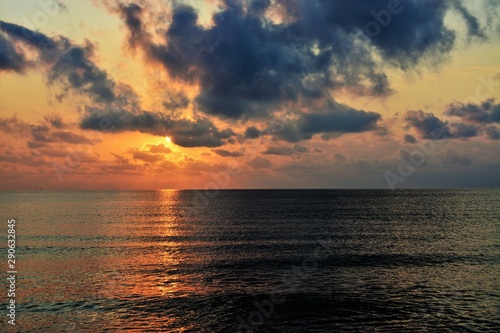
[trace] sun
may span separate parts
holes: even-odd
[[[171,141],[171,137],[169,136],[168,135],[165,139],[166,141],[170,143]]]

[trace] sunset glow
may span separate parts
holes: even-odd
[[[381,332],[499,332],[500,211],[500,0],[0,0],[0,210],[4,215],[3,332]]]
[[[361,2],[353,7],[343,2],[304,2],[296,7],[287,1],[236,1],[230,6],[224,0],[172,2],[62,1],[41,5],[39,1],[25,0],[22,6],[13,1],[0,1],[0,151],[0,189],[128,189],[205,188],[218,174],[226,174],[229,167],[239,169],[223,188],[388,188],[411,187],[499,187],[500,111],[500,47],[498,21],[499,6],[490,1],[429,2],[427,6],[416,6],[412,1],[389,6],[387,1]],[[412,165],[407,174],[398,170],[408,163]],[[353,16],[345,21],[343,12]]]

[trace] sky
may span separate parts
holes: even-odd
[[[313,0],[198,0],[128,1],[0,0],[0,190],[65,189],[205,189],[208,193],[235,188],[435,188],[500,187],[500,2],[495,0],[466,1],[462,0],[369,0],[333,1]]]

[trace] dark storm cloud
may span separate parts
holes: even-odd
[[[164,108],[169,111],[177,111],[177,110],[186,108],[189,104],[189,99],[185,94],[181,93],[170,93],[165,96],[165,97],[162,104],[163,104]]]
[[[119,132],[126,131],[136,131],[161,136],[171,136],[172,142],[180,146],[187,147],[218,147],[224,144],[226,139],[230,139],[235,133],[230,129],[219,130],[209,119],[203,117],[199,117],[192,120],[188,119],[178,118],[171,117],[165,114],[146,111],[130,112],[123,110],[119,110],[101,109],[92,107],[87,109],[86,114],[80,125],[82,129],[103,130],[103,128]]]
[[[255,127],[254,126],[246,128],[244,135],[246,139],[255,139],[261,136],[262,134],[262,132]]]
[[[370,41],[382,54],[384,58],[403,68],[408,68],[414,65],[426,54],[433,54],[438,57],[452,50],[455,34],[444,26],[444,17],[449,6],[448,2],[431,0],[413,1],[361,0],[356,1],[323,1],[319,2],[315,1],[308,2],[308,10],[312,11],[319,17],[326,22],[326,26],[332,29],[338,28],[351,33],[361,28],[370,37]],[[315,22],[308,22],[308,31],[315,28]],[[378,24],[379,30],[375,29],[376,24],[369,24],[374,21]],[[392,3],[392,15],[388,10]],[[327,36],[327,32],[321,32],[321,36]],[[330,39],[326,37],[325,42],[331,43]],[[309,20],[315,20],[313,15]]]
[[[115,100],[116,96],[113,90],[115,84],[108,76],[106,72],[98,68],[90,59],[93,52],[93,47],[90,43],[83,47],[77,46],[72,46],[62,51],[50,71],[48,77],[51,82],[61,82],[66,86],[70,87],[81,93],[84,93],[90,96],[96,101],[109,103]]]
[[[2,21],[0,19],[0,30],[15,39],[23,42],[36,48],[40,50],[49,51],[54,50],[58,48],[58,43],[49,37],[39,32],[34,31],[19,25]]]
[[[308,140],[317,134],[324,134],[326,139],[342,134],[349,133],[359,133],[377,129],[377,122],[381,119],[381,115],[377,113],[354,109],[342,104],[337,103],[333,101],[329,101],[327,107],[322,110],[309,113],[303,113],[294,121],[285,122],[280,130],[272,133],[277,137],[289,142],[298,142],[302,140]],[[273,132],[271,129],[267,132]]]
[[[22,64],[22,70],[18,70],[19,72],[28,68],[34,68],[41,64],[53,64],[60,55],[63,50],[71,46],[71,44],[69,40],[63,37],[51,38],[42,33],[34,31],[19,25],[3,21],[0,21],[0,32],[10,39],[7,41],[3,36],[0,40],[6,41],[11,45],[6,49],[0,47],[0,58],[10,57],[11,61],[15,61],[20,64]],[[18,53],[12,55],[11,49],[14,48],[16,43],[21,43],[37,51],[38,58],[30,61],[25,53]]]
[[[450,123],[450,122],[442,120],[434,115],[433,113],[425,113],[420,110],[416,111],[408,111],[406,114],[405,119],[409,125],[417,130],[423,139],[432,139],[436,140],[443,139],[465,139],[478,136],[483,133],[484,128],[478,125],[461,122]]]
[[[71,89],[89,96],[97,102],[112,102],[115,98],[113,81],[109,79],[106,72],[98,68],[92,60],[94,47],[88,40],[84,46],[73,45],[70,40],[64,37],[51,38],[42,33],[30,30],[22,26],[6,22],[0,20],[0,31],[13,40],[24,44],[38,51],[38,61],[44,64],[50,65],[48,76],[49,82],[53,83],[57,82],[62,84],[65,89]],[[29,67],[33,67],[37,62],[26,62],[26,55],[15,52],[14,45],[0,35],[0,69],[11,69],[20,72]]]
[[[312,72],[305,67],[313,66],[312,62],[290,46],[281,44],[275,31],[265,28],[262,18],[249,13],[245,14],[240,6],[229,7],[215,18],[216,23],[211,29],[205,29],[198,24],[198,17],[193,8],[186,6],[178,6],[174,11],[171,24],[166,34],[169,43],[162,45],[149,45],[150,56],[161,62],[174,77],[179,77],[188,81],[199,80],[203,90],[196,98],[199,108],[206,113],[231,118],[241,118],[246,113],[256,115],[263,113],[271,104],[286,100],[295,100],[297,96],[307,90],[302,83],[302,73]]]
[[[445,115],[455,118],[459,118],[462,122],[455,122],[451,123],[440,119],[431,113],[425,113],[422,111],[408,111],[406,115],[405,120],[420,133],[421,137],[425,139],[465,139],[478,136],[484,133],[486,137],[492,140],[497,140],[499,135],[497,127],[487,124],[500,123],[500,104],[495,104],[495,99],[490,99],[478,104],[472,104],[454,103],[449,105],[445,111]]]
[[[142,11],[141,7],[133,3],[127,5],[121,5],[120,10],[123,20],[124,18],[125,23],[128,28],[130,33],[129,44],[133,50],[136,46],[136,43],[140,41],[143,37],[142,27],[142,23],[139,16]]]
[[[449,105],[446,114],[450,116],[460,117],[462,120],[475,123],[500,123],[500,104],[495,104],[495,99],[490,99],[480,104],[470,104],[456,103]]]
[[[16,72],[21,73],[30,65],[25,58],[24,54],[20,53],[16,50],[15,45],[10,41],[0,34],[0,70],[11,70]]]
[[[332,112],[322,113],[308,113],[302,115],[299,121],[301,132],[307,136],[319,133],[354,133],[367,131],[375,128],[376,122],[381,119],[380,113],[361,111],[345,108],[347,109],[339,109]]]
[[[316,99],[325,96],[325,91],[347,86],[360,94],[383,95],[391,92],[390,84],[383,68],[377,65],[373,50],[380,54],[384,62],[407,70],[419,65],[422,59],[431,60],[435,63],[443,60],[453,48],[456,34],[444,26],[444,18],[448,10],[453,7],[461,14],[468,27],[469,35],[480,35],[481,30],[476,18],[460,4],[452,6],[452,2],[428,0],[416,1],[361,0],[353,1],[312,1],[278,0],[274,2],[263,0],[245,1],[227,0],[224,7],[213,18],[213,24],[208,27],[201,26],[195,9],[186,5],[174,5],[171,22],[166,24],[165,41],[155,41],[145,32],[142,14],[144,9],[135,4],[120,7],[120,13],[130,32],[129,45],[134,48],[142,47],[150,59],[161,63],[173,77],[192,82],[199,82],[202,89],[196,100],[200,109],[207,114],[233,119],[266,115],[282,102],[294,101],[299,98]],[[286,13],[283,22],[277,23],[270,20],[265,14],[271,5]]]
[[[451,138],[452,136],[450,129],[447,122],[442,120],[437,117],[432,113],[425,113],[421,110],[416,111],[409,111],[406,113],[405,120],[413,127],[418,131],[423,139],[442,139]]]
[[[472,125],[463,123],[455,123],[457,124],[453,124],[449,125],[453,128],[452,132],[454,137],[461,138],[467,138],[474,137],[480,135],[481,131],[481,129],[477,126]]]
[[[463,5],[463,4],[458,1],[454,1],[453,0],[452,5],[458,12],[463,18],[466,24],[466,26],[470,35],[484,39],[486,38],[486,36],[482,28],[481,28],[477,18],[472,15]]]
[[[90,97],[94,106],[88,107],[80,126],[83,129],[107,130],[111,127],[119,131],[137,131],[158,135],[170,135],[174,143],[186,147],[217,147],[223,145],[226,139],[230,139],[235,133],[229,129],[219,130],[209,119],[202,117],[191,120],[145,111],[139,111],[137,96],[130,88],[117,84],[109,78],[106,72],[97,67],[91,59],[94,51],[94,46],[89,42],[82,46],[74,45],[67,39],[62,37],[52,38],[45,35],[14,24],[6,23],[2,21],[0,27],[1,31],[13,39],[32,47],[39,53],[39,61],[51,66],[47,74],[49,82],[62,84],[65,91],[76,91]],[[32,127],[32,146],[39,146],[49,142],[90,143],[85,137],[65,131],[55,131],[48,127],[64,125],[57,119],[49,119],[51,126],[46,124]],[[188,106],[189,101],[183,93],[167,95],[164,106],[172,111]],[[134,22],[131,16],[128,21],[126,25],[139,27],[139,22]],[[131,15],[139,9],[130,5],[128,9]],[[102,124],[103,118],[107,124]]]

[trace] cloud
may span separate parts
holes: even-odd
[[[172,151],[172,149],[166,146],[162,143],[161,143],[157,145],[148,145],[149,149],[149,152],[154,153],[166,154],[170,154]]]
[[[49,114],[44,116],[44,121],[52,127],[54,128],[61,129],[65,127],[66,125],[63,120],[61,115],[55,113],[51,113]]]
[[[98,143],[90,139],[83,135],[78,134],[70,131],[62,131],[54,130],[50,126],[43,124],[39,125],[31,125],[32,142],[37,143],[47,143],[58,142],[70,144],[93,144]]]
[[[257,157],[248,162],[248,164],[249,166],[254,169],[262,169],[260,168],[268,169],[272,168],[273,165],[272,165],[271,161],[265,158],[259,157]]]
[[[107,174],[111,173],[115,175],[119,173],[126,174],[132,174],[130,175],[137,174],[135,175],[141,174],[141,169],[143,168],[139,165],[127,164],[124,165],[120,164],[103,164],[99,166],[99,168],[103,173]]]
[[[68,151],[59,147],[44,147],[31,152],[31,156],[41,156],[50,157],[49,161],[54,161],[54,158],[65,158],[65,163],[68,163],[69,160],[73,160],[72,162],[80,164],[82,163],[91,164],[99,164],[103,162],[99,159],[98,154],[94,155],[81,151],[76,152],[74,151]],[[62,167],[61,163],[58,165]]]
[[[166,88],[162,103],[167,115],[154,111],[142,111],[138,97],[131,88],[117,83],[94,62],[95,46],[87,40],[79,45],[64,36],[49,36],[16,24],[0,21],[0,69],[22,72],[28,68],[46,69],[49,82],[63,87],[63,94],[73,91],[87,96],[91,102],[84,113],[81,125],[83,129],[101,129],[100,122],[107,117],[116,131],[138,131],[155,135],[170,135],[176,144],[186,147],[219,147],[234,140],[231,128],[220,129],[206,116],[215,116],[233,120],[254,118],[273,119],[274,113],[294,105],[315,105],[307,111],[297,111],[294,118],[285,121],[282,130],[247,128],[243,137],[251,140],[270,133],[276,138],[295,143],[309,139],[318,134],[325,140],[345,134],[377,130],[384,136],[388,132],[379,124],[380,114],[356,109],[330,101],[339,89],[346,89],[355,94],[383,96],[392,92],[386,71],[391,67],[415,69],[425,63],[437,64],[447,58],[455,43],[455,33],[443,23],[446,15],[451,9],[461,16],[470,36],[480,37],[483,30],[477,17],[460,3],[426,0],[405,2],[389,18],[383,16],[389,5],[386,0],[361,0],[353,2],[310,0],[306,1],[283,0],[222,0],[210,24],[202,25],[194,8],[179,2],[173,2],[169,20],[151,11],[147,5],[118,3],[114,8],[128,28],[128,48],[142,51],[148,63],[160,64],[175,81],[199,85],[199,92],[192,102],[184,92],[173,92]],[[470,125],[452,125],[443,121],[441,125],[451,137],[472,137],[484,130]],[[190,106],[206,115],[185,119],[177,111]],[[79,139],[61,131],[55,135],[62,140],[75,141]],[[374,22],[381,27],[375,37],[366,29]],[[42,129],[37,129],[40,140],[44,138]],[[314,107],[326,102],[328,106],[322,109]],[[426,133],[420,124],[419,130]]]
[[[262,132],[255,127],[254,126],[246,128],[244,135],[246,139],[255,139],[261,136],[262,134]]]
[[[157,162],[165,160],[163,159],[165,158],[161,155],[157,154],[153,154],[141,151],[133,151],[132,154],[133,159],[140,160],[145,161],[143,162],[153,163]]]
[[[347,160],[346,156],[340,153],[335,153],[334,156],[337,161],[342,162],[347,162]]]
[[[0,131],[15,137],[23,137],[29,135],[31,131],[29,124],[20,120],[15,116],[8,118],[0,118]]]
[[[54,141],[75,144],[92,144],[96,143],[95,141],[91,140],[84,136],[68,131],[56,131],[52,133],[50,138]]]
[[[397,156],[399,161],[412,161],[414,162],[410,162],[420,167],[421,166],[426,164],[427,162],[425,156],[420,152],[416,150],[415,150],[411,152],[407,150],[401,148],[398,152],[398,156]],[[377,161],[381,162],[380,160]]]
[[[28,141],[27,144],[28,147],[32,149],[36,149],[41,148],[47,146],[47,143],[41,142],[32,141]]]
[[[67,157],[69,153],[67,151],[55,148],[41,148],[36,151],[36,152],[43,155],[53,157]]]
[[[278,146],[272,146],[268,147],[266,151],[263,152],[263,154],[268,155],[286,156],[290,156],[297,153],[304,153],[308,152],[308,148],[299,144],[297,144],[292,147]]]
[[[500,123],[500,104],[495,104],[495,99],[489,99],[480,104],[475,104],[453,103],[449,105],[445,113],[445,114],[449,116],[458,117],[465,121],[473,123],[482,123],[486,124],[491,123]]]
[[[63,49],[59,55],[57,60],[51,69],[48,76],[50,82],[60,82],[65,86],[69,87],[81,93],[89,95],[97,102],[104,102],[109,103],[115,100],[116,97],[113,89],[115,84],[113,80],[109,79],[107,73],[96,66],[90,59],[92,57],[94,46],[88,42],[84,47],[77,46],[73,46]]]
[[[18,138],[29,138],[28,145],[31,148],[37,148],[42,147],[49,143],[84,144],[94,144],[98,142],[96,140],[92,140],[85,136],[68,130],[59,130],[66,126],[60,115],[54,114],[49,114],[44,117],[44,120],[35,125],[20,120],[13,116],[9,118],[0,118],[0,131]]]
[[[405,116],[405,120],[418,131],[423,139],[441,139],[452,138],[453,136],[450,131],[450,129],[447,122],[442,120],[437,117],[432,113],[425,113],[421,110],[416,111],[408,111]]]
[[[289,156],[290,156],[294,153],[294,149],[289,147],[277,146],[270,146],[272,147],[268,147],[266,151],[263,152],[263,154],[268,155]]]
[[[298,144],[297,144],[295,145],[294,146],[294,151],[300,153],[304,153],[308,152],[308,148],[302,145]]]
[[[494,126],[487,126],[485,129],[487,137],[492,140],[499,140],[500,138],[500,130],[498,127]]]
[[[451,1],[451,6],[461,15],[465,22],[469,35],[472,36],[477,37],[481,39],[487,39],[486,34],[480,26],[478,19],[471,14],[463,4],[459,1]]]
[[[346,108],[340,108],[332,112],[318,113],[308,113],[302,115],[299,121],[301,132],[307,135],[313,135],[317,133],[355,133],[367,131],[375,128],[376,122],[382,118],[379,113],[362,111]]]
[[[0,20],[0,30],[16,41],[20,41],[39,50],[43,53],[44,59],[47,60],[50,56],[51,51],[57,50],[58,46],[58,42],[49,37],[42,33],[35,31],[29,29],[19,25],[7,22]],[[61,38],[60,43],[66,43],[69,41],[67,39]]]
[[[143,111],[131,112],[124,110],[116,110],[91,107],[86,110],[85,115],[80,125],[82,129],[102,130],[104,122],[110,125],[110,129],[118,132],[129,131],[136,131],[161,136],[170,136],[173,143],[183,147],[218,147],[225,144],[225,140],[229,139],[236,134],[229,128],[220,131],[208,118],[202,117],[197,117],[193,119],[179,118],[160,113],[148,111]]]
[[[407,143],[412,143],[410,144],[417,143],[417,139],[412,135],[408,134],[405,134],[404,138],[404,142]]]
[[[157,165],[159,168],[167,170],[172,170],[177,169],[177,165],[173,162],[168,160],[166,160]]]
[[[444,150],[444,151],[437,154],[438,157],[441,158],[442,164],[447,165],[459,165],[464,166],[472,164],[472,159],[466,155],[449,148],[448,148]]]
[[[11,41],[7,40],[4,36],[0,34],[0,70],[9,70],[14,71],[19,73],[23,73],[30,65],[23,54],[17,51],[15,45]]]
[[[0,56],[1,62],[0,69],[12,69],[20,72],[29,67],[40,68],[39,63],[50,66],[47,76],[50,83],[61,83],[63,87],[89,96],[97,102],[104,102],[108,103],[114,101],[116,97],[113,89],[115,84],[113,80],[109,79],[107,73],[96,66],[92,60],[94,49],[94,45],[87,40],[84,46],[74,45],[69,39],[60,36],[52,38],[42,33],[34,31],[16,24],[0,21],[0,31],[10,37],[14,41],[24,44],[38,52],[37,61],[26,61],[26,54],[13,52],[16,46],[0,35]]]
[[[473,125],[462,123],[455,123],[449,125],[454,129],[453,132],[453,137],[460,138],[466,138],[475,137],[481,134],[481,129],[478,127]]]
[[[273,2],[260,0],[249,1],[228,0],[221,2],[221,9],[213,16],[211,26],[202,26],[193,7],[183,4],[173,4],[171,21],[165,21],[165,35],[155,38],[147,32],[147,8],[137,4],[121,5],[118,10],[129,31],[129,46],[133,49],[142,48],[149,60],[161,63],[173,78],[199,83],[201,90],[195,100],[200,110],[210,115],[233,119],[267,116],[284,102],[295,102],[299,99],[313,100],[327,96],[327,91],[345,88],[362,95],[385,95],[392,92],[385,70],[387,65],[407,69],[415,68],[423,63],[438,63],[446,59],[455,44],[455,32],[446,27],[445,16],[450,9],[458,11],[463,18],[469,35],[481,36],[481,31],[477,18],[464,7],[452,2],[427,0],[403,2],[389,18],[382,16],[388,5],[387,0],[331,1],[312,0],[308,1],[278,0]],[[375,36],[366,28],[377,23],[380,29]],[[283,17],[278,22],[268,12],[281,13]],[[377,22],[377,17],[384,20],[383,25]]]
[[[0,152],[0,162],[18,163],[29,166],[35,167],[39,167],[49,164],[44,160],[36,157],[36,156],[19,153],[14,153],[10,151],[5,151],[7,152]]]
[[[241,151],[233,151],[233,152],[223,149],[214,149],[213,152],[222,157],[239,157],[244,156],[244,153]]]
[[[121,15],[125,22],[125,23],[129,30],[130,38],[128,39],[130,47],[135,50],[136,43],[144,38],[142,23],[140,19],[140,15],[143,9],[138,5],[133,3],[129,3],[131,4],[125,5],[121,4],[119,7]]]
[[[447,117],[458,118],[463,122],[451,122],[438,118],[432,113],[425,113],[421,110],[417,111],[408,111],[405,116],[405,120],[420,133],[421,137],[425,139],[465,139],[478,136],[484,133],[488,139],[496,140],[496,126],[487,126],[488,124],[500,122],[500,104],[495,104],[492,98],[480,104],[473,104],[453,103],[448,106],[444,113]]]
[[[189,106],[189,99],[185,94],[181,93],[168,93],[165,97],[163,103],[162,103],[165,109],[169,111],[174,111],[185,108]]]
[[[129,160],[126,158],[120,155],[113,153],[110,154],[115,158],[115,162],[122,165],[127,165],[129,164]]]
[[[289,142],[298,142],[302,140],[308,140],[317,134],[326,134],[325,139],[336,136],[332,134],[359,133],[377,129],[377,122],[381,119],[381,115],[377,113],[361,110],[357,110],[330,100],[326,108],[318,111],[300,114],[296,120],[285,122],[280,130],[273,133],[275,136]],[[272,128],[267,130],[272,133]]]

